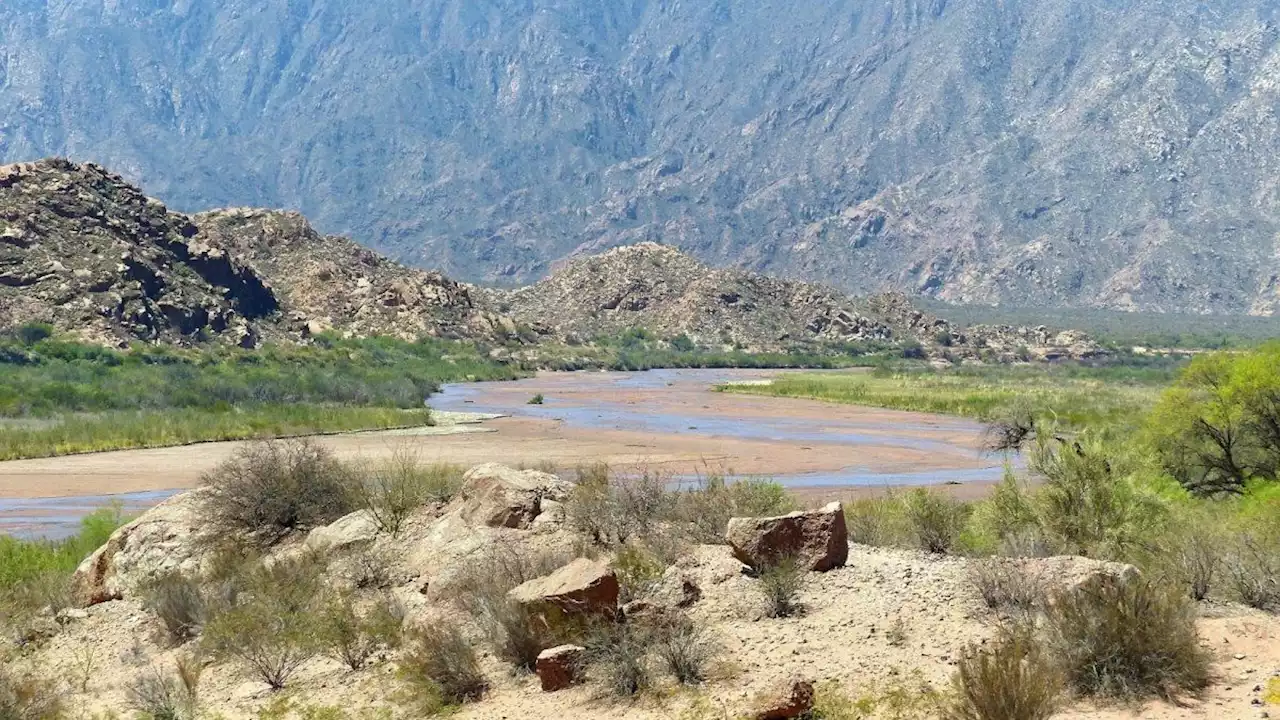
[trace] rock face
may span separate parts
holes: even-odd
[[[200,512],[204,491],[194,490],[174,497],[153,508],[134,521],[118,529],[105,544],[82,562],[72,578],[73,598],[79,606],[86,607],[125,597],[141,584],[172,572],[181,572],[188,575],[198,573],[205,553],[201,543],[204,524]]]
[[[568,615],[591,615],[612,616],[616,614],[619,589],[618,578],[606,562],[582,558],[572,562],[547,576],[526,582],[511,591],[509,597],[523,605],[536,608],[551,606]]]
[[[499,464],[485,464],[473,468],[465,474],[462,488],[453,502],[463,518],[472,523],[493,527],[520,529],[530,529],[546,509],[551,510],[556,506],[545,507],[549,503],[561,503],[568,498],[574,487],[573,483],[550,474],[532,470],[519,471]]]
[[[563,645],[542,651],[536,659],[535,670],[544,692],[554,692],[565,689],[577,683],[581,678],[581,672],[585,657],[585,648],[574,645]]]
[[[1078,2],[1074,0],[756,2],[745,4],[578,0],[425,0],[327,4],[320,10],[288,0],[223,0],[170,7],[140,0],[0,3],[0,45],[9,50],[0,97],[0,158],[15,160],[70,153],[118,165],[185,209],[243,204],[301,208],[327,232],[345,232],[395,257],[471,279],[523,282],[543,274],[558,259],[649,239],[664,238],[708,261],[826,282],[863,294],[891,287],[957,300],[1209,312],[1274,312],[1280,295],[1274,260],[1280,205],[1273,181],[1280,126],[1274,119],[1280,12],[1271,0]],[[114,61],[102,64],[101,38],[110,38]]]
[[[842,505],[837,502],[815,511],[795,512],[784,516],[767,518],[735,518],[730,520],[725,536],[738,559],[757,570],[791,556],[808,568],[815,571],[825,571],[844,566],[848,556],[848,536]]]
[[[793,679],[757,700],[758,708],[749,715],[754,720],[789,720],[802,717],[812,710],[814,703],[814,685],[808,681]]]
[[[328,525],[311,530],[304,543],[309,550],[320,553],[341,551],[371,544],[377,537],[379,529],[376,521],[369,511],[361,510],[350,514]]]

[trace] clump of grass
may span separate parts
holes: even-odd
[[[807,569],[793,557],[787,557],[760,569],[758,584],[764,603],[764,612],[767,617],[776,618],[790,617],[798,613],[801,609],[798,598],[807,580]]]
[[[1082,695],[1127,698],[1139,698],[1154,695],[1172,700],[1182,693],[1196,693],[1208,685],[1210,659],[1197,638],[1194,604],[1185,594],[1142,580],[1104,582],[1056,596],[1047,604],[1045,624],[1049,647],[1060,663],[1069,684]]]
[[[907,492],[902,501],[905,517],[918,547],[931,553],[944,554],[953,549],[964,531],[968,513],[966,505],[949,497],[920,488]]]
[[[907,530],[900,503],[897,497],[891,495],[887,497],[861,498],[855,499],[845,505],[846,520],[850,541],[857,544],[877,547],[897,545],[903,543]]]
[[[297,669],[320,652],[322,645],[319,639],[316,618],[318,601],[321,596],[320,574],[323,568],[314,558],[305,557],[297,560],[279,561],[270,567],[254,570],[246,580],[243,594],[237,605],[216,616],[205,628],[204,640],[216,653],[240,662],[265,683],[276,689],[283,688]]]
[[[944,720],[1047,720],[1058,708],[1063,686],[1060,674],[1028,630],[1017,630],[987,646],[971,645],[958,662],[958,668],[953,680],[953,695],[943,704],[942,713]]]
[[[127,697],[131,708],[150,720],[195,720],[199,707],[198,688],[202,667],[198,662],[185,659],[179,661],[177,673],[170,674],[157,667],[151,667],[135,678],[127,689]]]
[[[633,540],[621,546],[615,554],[612,564],[620,586],[619,601],[623,604],[646,596],[651,593],[663,576],[666,569],[671,566],[685,549],[684,544],[661,533],[651,535],[645,542]]]
[[[291,532],[327,524],[354,510],[349,470],[325,449],[307,440],[252,443],[208,474],[203,481],[208,491],[202,507],[208,523],[215,531],[242,538],[264,547],[274,544]]]
[[[650,638],[645,630],[633,623],[599,625],[589,637],[587,644],[587,660],[596,671],[610,693],[619,698],[631,697],[650,687],[652,680],[648,665],[648,657],[650,649]]]
[[[675,498],[674,519],[685,527],[693,541],[706,544],[725,544],[725,529],[732,517],[769,517],[783,515],[797,509],[796,503],[780,483],[764,479],[747,478],[734,481],[718,474],[712,474],[699,480],[698,485],[678,493]]]
[[[64,708],[62,695],[57,690],[53,683],[41,678],[19,676],[0,664],[0,718],[7,720],[58,720],[63,717]]]
[[[565,506],[566,517],[571,527],[594,543],[604,546],[616,546],[627,542],[630,538],[647,536],[661,520],[668,519],[675,500],[672,492],[668,490],[666,478],[648,472],[637,476],[612,476],[607,466],[598,464],[593,466],[578,468],[578,483]]]
[[[719,647],[709,636],[705,629],[686,616],[681,615],[663,622],[655,629],[652,644],[654,654],[677,681],[684,685],[698,685],[705,680],[708,666],[718,653]]]
[[[414,630],[410,635],[405,652],[399,661],[399,676],[406,689],[407,698],[417,711],[427,714],[438,713],[446,708],[481,699],[488,688],[488,684],[480,668],[475,651],[456,627],[438,624]]]
[[[356,467],[352,473],[359,477],[353,484],[356,505],[367,510],[381,531],[398,537],[405,522],[415,510],[430,502],[447,502],[456,494],[461,485],[464,469],[459,466],[448,464],[424,464],[412,453],[402,449],[395,452],[392,457],[383,461]]]

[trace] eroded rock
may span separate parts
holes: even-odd
[[[462,517],[469,522],[480,525],[518,529],[529,529],[544,511],[544,503],[548,504],[545,510],[551,510],[567,499],[575,485],[554,475],[533,470],[517,470],[503,465],[490,463],[478,466],[465,473],[463,486],[454,501]]]
[[[508,595],[514,600],[529,607],[552,606],[567,614],[574,615],[594,615],[611,616],[616,614],[619,591],[619,585],[616,575],[607,562],[582,558],[572,562],[549,575],[526,582],[512,590]]]
[[[544,692],[554,692],[568,688],[580,681],[582,668],[584,664],[585,648],[575,645],[563,645],[542,651],[536,659],[535,670]]]
[[[802,717],[813,709],[814,701],[814,687],[811,682],[799,679],[792,679],[757,699],[757,708],[748,716],[754,720],[789,720]]]
[[[809,569],[824,572],[844,565],[848,556],[848,536],[842,505],[836,501],[819,510],[794,512],[784,516],[763,518],[735,518],[729,521],[726,537],[737,559],[757,570],[792,556]]]

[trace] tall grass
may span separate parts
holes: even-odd
[[[112,507],[99,510],[84,517],[78,532],[69,538],[56,541],[19,539],[6,535],[0,535],[0,594],[12,593],[20,586],[47,574],[70,575],[84,558],[106,542],[112,533],[124,523],[125,519],[119,507]]]

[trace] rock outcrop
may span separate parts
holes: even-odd
[[[764,518],[732,518],[726,532],[726,538],[738,560],[758,570],[791,557],[812,571],[825,571],[844,566],[849,552],[847,529],[842,505],[836,502],[814,511],[797,511],[784,516]]]
[[[528,581],[513,589],[509,595],[515,601],[527,607],[535,609],[553,607],[568,615],[592,615],[610,617],[616,614],[619,591],[619,583],[616,575],[607,562],[580,558],[544,577]]]
[[[463,485],[452,504],[468,522],[487,526],[520,529],[530,529],[546,510],[554,510],[558,504],[568,499],[574,487],[573,483],[550,474],[532,470],[517,470],[498,464],[484,464],[471,469],[464,476]]]

